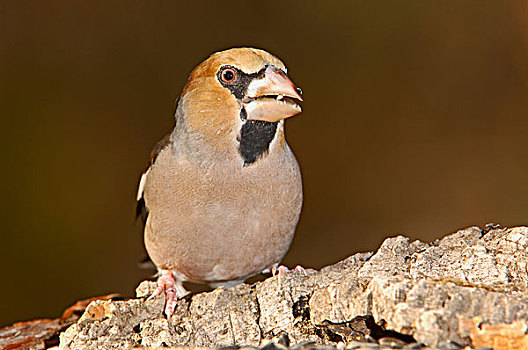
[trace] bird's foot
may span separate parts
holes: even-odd
[[[277,264],[275,264],[269,269],[262,272],[266,273],[271,271],[272,276],[277,276],[278,286],[280,289],[281,285],[281,279],[289,272],[293,272],[302,273],[306,276],[307,276],[307,272],[306,271],[302,266],[298,265],[292,270],[288,269],[286,266]]]
[[[166,299],[164,312],[167,317],[169,321],[175,309],[177,301],[189,293],[183,286],[182,281],[178,278],[174,276],[172,270],[168,269],[167,270],[163,269],[164,270],[160,270],[159,275],[157,282],[158,285],[148,300],[152,299],[164,291]]]

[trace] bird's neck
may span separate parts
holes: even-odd
[[[283,128],[283,122],[272,123],[259,121],[243,121],[238,129],[230,133],[223,133],[213,140],[206,137],[199,133],[189,132],[182,123],[177,123],[176,127],[171,138],[174,143],[174,149],[187,159],[200,163],[206,166],[210,163],[216,163],[220,166],[230,164],[236,167],[247,167],[265,160],[275,153],[280,153],[284,150],[285,144]]]
[[[253,120],[247,120],[244,108],[240,112],[240,118],[223,120],[211,116],[208,120],[204,115],[202,120],[207,120],[203,124],[191,123],[184,116],[183,106],[180,102],[176,111],[176,125],[172,137],[176,151],[189,156],[199,162],[226,162],[246,167],[268,157],[270,153],[281,151],[285,147],[284,130],[284,121],[272,122]]]

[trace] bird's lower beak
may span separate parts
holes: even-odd
[[[256,79],[249,84],[245,99],[243,104],[247,114],[247,119],[252,120],[258,120],[270,122],[275,122],[296,115],[302,111],[299,102],[302,101],[301,90],[295,86],[283,71],[274,67],[270,66],[266,69],[264,77],[260,79]]]

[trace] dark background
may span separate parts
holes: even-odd
[[[136,262],[142,258],[141,224],[134,222],[136,187],[152,146],[173,127],[173,104],[192,68],[213,52],[235,46],[254,46],[270,50],[287,64],[292,80],[304,89],[304,113],[286,122],[288,140],[299,159],[304,177],[305,203],[296,238],[284,263],[318,268],[357,252],[375,249],[385,237],[401,233],[427,242],[463,227],[496,222],[509,226],[528,224],[528,1],[300,1],[284,2],[201,1],[181,3],[173,1],[0,1],[0,98],[2,166],[1,170],[0,239],[1,252],[0,325],[36,317],[56,317],[63,308],[81,298],[117,291],[127,296],[149,272],[138,270]]]

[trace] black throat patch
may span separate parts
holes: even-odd
[[[241,128],[238,140],[240,142],[239,147],[239,152],[244,161],[244,166],[248,166],[264,155],[269,151],[269,145],[275,136],[278,122],[270,122],[255,120],[246,120]]]

